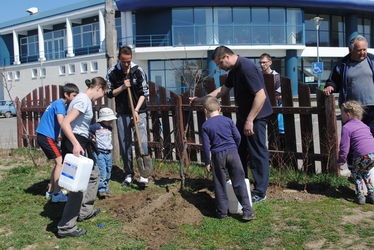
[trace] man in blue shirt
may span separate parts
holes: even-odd
[[[38,144],[42,149],[48,159],[54,159],[55,165],[52,171],[50,182],[46,196],[47,198],[51,198],[52,202],[67,202],[67,197],[59,190],[58,181],[62,167],[62,156],[57,144],[57,140],[61,130],[61,125],[66,113],[66,107],[74,98],[79,92],[78,87],[72,83],[67,83],[60,89],[61,98],[51,103],[47,108],[43,114],[36,130]]]
[[[266,131],[267,119],[272,113],[271,105],[266,91],[262,73],[251,60],[234,54],[232,50],[224,46],[220,46],[214,50],[212,57],[219,68],[226,71],[230,70],[228,77],[224,85],[211,92],[209,96],[215,97],[219,98],[228,93],[232,87],[234,90],[235,102],[238,107],[237,118],[237,127],[242,137],[242,141],[239,148],[239,152],[243,165],[247,177],[247,158],[256,184],[252,194],[252,202],[258,202],[266,199],[266,195],[269,179],[269,154],[266,145]],[[198,98],[198,102],[202,102],[202,98]],[[191,101],[196,101],[196,98],[192,98]]]

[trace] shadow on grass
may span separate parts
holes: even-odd
[[[214,188],[213,182],[211,180],[200,178],[195,179],[187,178],[185,184],[185,190],[181,192],[181,196],[188,202],[196,207],[204,216],[209,217],[216,217],[215,208],[215,203],[214,199],[208,192],[213,190]]]
[[[345,186],[334,187],[328,183],[315,182],[307,183],[306,185],[295,182],[291,182],[287,184],[287,188],[289,188],[299,190],[306,190],[308,193],[313,194],[326,195],[324,196],[335,198],[340,198],[344,199],[348,201],[352,201],[353,200],[355,195],[355,191],[352,188]]]
[[[33,195],[40,195],[45,196],[45,194],[48,188],[49,180],[50,179],[45,179],[45,180],[32,184],[31,186],[26,189],[25,188],[25,192]]]
[[[47,225],[46,230],[46,231],[54,233],[57,237],[57,227],[58,223],[60,220],[61,219],[65,204],[66,203],[56,203],[48,202],[44,205],[44,209],[40,214],[41,216],[49,218],[52,221]]]

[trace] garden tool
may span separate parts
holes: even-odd
[[[137,156],[137,159],[136,159],[139,171],[141,176],[146,178],[150,176],[151,175],[153,171],[153,167],[151,158],[149,155],[145,155],[141,144],[139,128],[137,123],[136,120],[135,110],[133,100],[132,98],[131,87],[127,88],[128,92],[128,96],[131,110],[136,134],[139,152],[140,156]]]

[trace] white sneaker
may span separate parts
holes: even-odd
[[[47,200],[51,199],[52,195],[52,192],[50,192],[46,191],[45,195],[45,199]]]
[[[132,182],[132,175],[127,175],[125,179],[122,184],[122,186],[127,186],[131,184]]]
[[[141,175],[139,182],[143,184],[143,185],[147,185],[148,183],[148,178],[142,177]]]

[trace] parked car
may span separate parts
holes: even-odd
[[[15,105],[13,101],[4,100],[0,100],[0,115],[2,115],[6,117],[7,118],[9,118],[16,115],[16,109]]]

